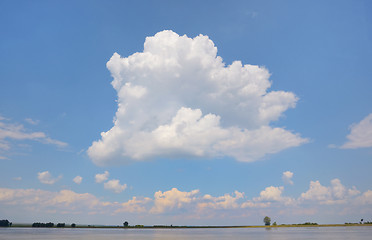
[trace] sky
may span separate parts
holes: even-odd
[[[119,225],[126,221],[131,225],[262,225],[266,215],[279,224],[312,222],[323,223],[340,223],[372,220],[372,187],[371,183],[372,157],[372,13],[372,3],[368,1],[157,1],[20,1],[0,0],[0,218],[17,223],[48,222]]]

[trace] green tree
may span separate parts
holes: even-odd
[[[126,221],[123,223],[124,227],[128,227],[129,225],[130,224]]]
[[[55,226],[58,228],[64,228],[65,227],[65,223],[59,223]]]
[[[0,227],[10,227],[12,223],[7,220],[0,220]]]
[[[264,222],[266,226],[270,226],[271,219],[269,219],[271,218],[267,216],[263,219],[263,223]]]

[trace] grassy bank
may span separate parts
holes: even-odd
[[[368,226],[372,227],[372,224],[360,224],[354,223],[356,224],[320,224],[316,225],[294,224],[284,224],[273,226],[275,225],[267,226],[248,225],[234,226],[183,226],[163,225],[145,226],[141,225],[124,227],[123,226],[103,225],[76,225],[76,227],[71,227],[69,224],[62,228],[102,228],[113,229],[111,228],[120,229],[183,229],[194,228],[192,229],[201,228],[285,228],[314,227],[353,227],[358,226],[356,227]],[[10,227],[27,228],[31,228],[33,224],[15,223]],[[57,227],[51,227],[54,228],[59,228]]]

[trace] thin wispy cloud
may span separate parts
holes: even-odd
[[[30,118],[26,118],[25,121],[30,124],[33,125],[37,125],[39,122],[39,120],[34,120]]]
[[[38,131],[33,131],[24,127],[24,125],[17,123],[13,123],[8,119],[1,117],[0,120],[0,155],[2,151],[4,154],[12,148],[12,142],[16,141],[17,142],[21,143],[24,141],[31,141],[54,145],[58,147],[65,147],[69,145],[64,142],[48,137],[46,133]]]

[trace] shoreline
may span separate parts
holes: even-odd
[[[372,224],[319,224],[315,225],[293,224],[285,224],[273,226],[273,225],[268,226],[260,225],[252,225],[230,226],[174,226],[170,225],[170,226],[166,225],[142,226],[130,226],[126,227],[122,226],[104,225],[76,225],[76,227],[67,226],[63,227],[32,227],[32,224],[19,224],[15,223],[10,227],[3,227],[6,228],[42,228],[61,229],[65,228],[72,229],[76,228],[77,229],[208,229],[208,228],[212,229],[235,228],[294,228],[301,228],[301,227],[305,228],[332,227],[364,227],[362,226],[368,227],[372,227]]]

